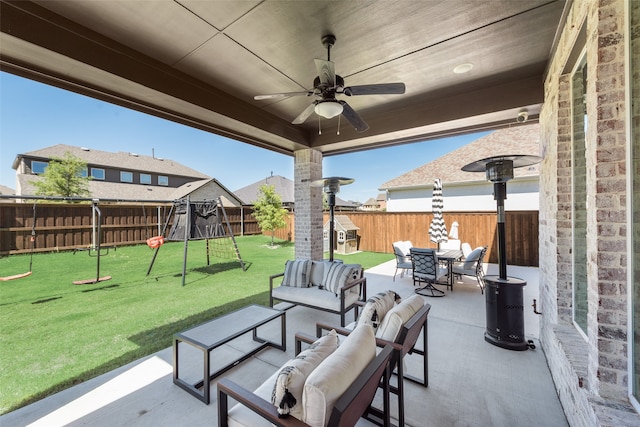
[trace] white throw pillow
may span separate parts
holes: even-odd
[[[284,277],[281,285],[284,286],[298,287],[305,288],[310,286],[310,277],[312,261],[310,260],[294,260],[296,261],[287,260],[285,266]]]
[[[389,311],[393,308],[396,303],[400,301],[400,297],[396,292],[389,290],[385,292],[381,292],[368,299],[362,311],[357,323],[358,325],[363,324],[368,324],[372,326],[375,332],[378,328],[382,320]]]
[[[424,306],[424,301],[422,297],[418,295],[413,295],[391,309],[384,317],[376,333],[376,337],[389,341],[395,341],[395,340],[403,325],[416,313]]]
[[[336,402],[366,367],[376,357],[376,344],[373,329],[368,325],[360,325],[342,342],[339,348],[328,357],[310,374],[305,383],[303,393],[304,417],[303,421],[313,427],[326,427],[330,415]]]
[[[479,247],[475,249],[467,256],[463,265],[463,269],[468,270],[473,270],[475,267],[475,262],[478,260],[483,249],[483,247]]]
[[[326,335],[320,338],[316,341],[308,348],[298,354],[295,359],[290,360],[282,366],[276,380],[272,394],[271,401],[277,408],[278,413],[283,415],[288,414],[300,420],[304,418],[302,402],[303,387],[306,380],[310,373],[319,366],[321,362],[331,354],[338,348],[339,339],[334,329]]]
[[[324,279],[325,269],[329,269],[330,263],[328,260],[323,260],[319,261],[312,261],[311,276],[311,285],[320,287],[323,286],[323,281]]]
[[[341,289],[347,282],[351,281],[354,274],[352,265],[334,262],[330,264],[329,268],[325,267],[325,271],[323,283],[324,289],[337,295],[339,294]]]

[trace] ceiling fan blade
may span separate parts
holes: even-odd
[[[302,91],[298,92],[280,93],[270,94],[258,95],[254,96],[254,100],[277,99],[278,99],[295,96],[309,96],[313,94],[313,91]]]
[[[369,129],[369,125],[349,106],[349,104],[344,101],[340,100],[339,103],[343,105],[343,110],[342,114],[354,127],[357,132],[363,132]]]
[[[315,63],[321,85],[328,87],[335,87],[335,64],[331,61],[324,60],[318,59],[314,59]]]
[[[385,83],[383,84],[379,84],[363,85],[347,87],[344,88],[343,93],[349,96],[356,95],[374,95],[397,94],[405,94],[405,83]]]
[[[313,113],[317,102],[313,102],[301,113],[292,121],[292,124],[300,124],[304,123],[309,116]]]

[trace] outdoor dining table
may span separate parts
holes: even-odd
[[[437,256],[439,261],[446,262],[447,266],[447,287],[453,290],[453,274],[452,270],[454,262],[462,258],[463,254],[461,250],[448,250],[436,251]]]

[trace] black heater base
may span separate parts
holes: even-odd
[[[484,336],[486,341],[499,347],[511,350],[521,351],[533,348],[531,343],[526,340],[524,334],[524,322],[523,289],[527,282],[520,279],[509,277],[503,279],[498,276],[485,276],[486,319],[487,323],[486,331]]]

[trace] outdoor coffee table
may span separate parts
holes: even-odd
[[[209,381],[230,369],[249,357],[267,347],[273,347],[286,352],[286,323],[285,312],[267,307],[256,305],[251,305],[174,335],[173,350],[173,382],[206,404],[210,404],[210,392]],[[188,344],[202,351],[204,359],[202,380],[192,384],[187,382],[179,377],[179,343]],[[211,351],[249,332],[252,332],[253,340],[261,344],[229,363],[221,367],[217,367],[211,360]],[[263,338],[258,337],[258,328],[272,321],[280,317],[280,343],[273,342]],[[218,369],[211,374],[210,369],[212,365]]]

